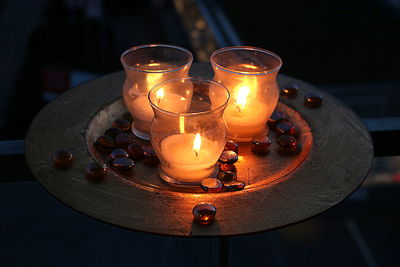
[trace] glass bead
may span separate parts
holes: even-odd
[[[56,168],[70,168],[73,162],[73,154],[68,150],[58,150],[53,153],[51,157],[52,157],[53,166]]]
[[[323,99],[322,95],[315,93],[309,93],[304,96],[304,102],[305,106],[309,107],[310,108],[317,108],[321,106],[322,104]]]
[[[88,163],[85,169],[86,178],[89,180],[94,181],[99,181],[105,178],[107,168],[105,164],[97,162],[91,162],[89,163]]]
[[[201,181],[201,188],[207,192],[214,193],[215,193],[219,192],[223,190],[223,185],[221,181],[217,179],[213,178],[206,178]]]
[[[129,131],[131,127],[131,123],[129,121],[123,119],[119,119],[115,120],[112,124],[113,127],[116,128],[117,128],[123,131]]]
[[[105,131],[104,135],[109,136],[113,138],[114,138],[120,134],[123,133],[121,129],[117,128],[109,128]]]
[[[130,158],[134,160],[141,160],[145,157],[143,148],[138,144],[134,143],[133,144],[129,144],[127,148],[127,152],[128,152]]]
[[[197,205],[193,208],[192,213],[194,217],[194,221],[200,224],[207,224],[211,223],[214,219],[216,215],[217,211],[216,207],[214,205],[207,203],[202,203]]]
[[[120,170],[122,171],[131,169],[134,165],[134,162],[129,158],[118,158],[112,161],[112,167],[116,169],[116,170]]]
[[[277,138],[277,142],[281,147],[286,148],[292,148],[296,147],[297,143],[297,142],[296,138],[290,135],[279,135]]]
[[[220,162],[223,163],[228,164],[232,164],[236,163],[238,159],[238,155],[234,151],[228,150],[224,150],[226,151],[223,151],[219,159]]]
[[[269,147],[271,146],[272,142],[272,141],[268,136],[264,135],[254,138],[253,137],[252,144],[253,144],[252,151],[257,154],[265,154],[269,152]]]
[[[239,147],[238,143],[235,142],[230,140],[231,141],[227,141],[225,145],[224,150],[230,150],[236,152],[234,153],[238,153],[238,149]]]
[[[277,124],[283,120],[287,119],[286,118],[286,115],[281,112],[277,111],[274,111],[268,120],[268,122],[267,123],[271,130],[275,131],[276,129]]]
[[[292,123],[288,121],[281,121],[276,127],[276,132],[281,133],[279,134],[288,135],[297,136],[298,134],[298,130],[296,126]]]
[[[152,167],[156,166],[159,164],[159,160],[156,153],[153,148],[145,148],[143,149],[145,157],[143,160],[143,164],[148,165],[146,166]]]
[[[236,191],[244,189],[245,185],[245,182],[241,181],[233,180],[235,181],[231,181],[223,182],[224,187],[229,191]]]
[[[296,85],[289,85],[282,88],[281,89],[281,95],[287,98],[296,98],[298,94],[298,86]]]
[[[224,171],[227,172],[225,171],[237,172],[236,166],[232,164],[226,164],[220,163],[218,164],[219,168],[220,171]]]
[[[218,179],[224,182],[225,181],[233,181],[237,179],[237,176],[235,172],[229,171],[220,171],[217,176]]]
[[[135,142],[134,137],[132,134],[128,133],[123,133],[118,135],[117,135],[115,139],[116,143],[117,146],[122,147],[126,147],[130,144],[134,142]]]
[[[115,143],[113,138],[109,136],[104,135],[97,137],[96,143],[97,147],[104,150],[112,150],[114,147]]]
[[[113,150],[111,154],[110,153],[110,157],[113,161],[114,160],[118,158],[128,158],[129,156],[129,155],[125,150],[121,148],[116,148],[118,149]]]

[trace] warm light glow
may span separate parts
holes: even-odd
[[[181,134],[185,133],[185,120],[184,116],[180,116],[179,119],[179,123],[180,133],[183,133]]]
[[[247,68],[256,70],[257,68],[258,67],[253,65],[247,64],[243,64],[244,67]]]
[[[236,104],[240,112],[240,109],[244,109],[247,101],[247,98],[250,92],[250,88],[247,86],[243,86],[241,87],[240,87],[237,93],[236,102]]]
[[[157,99],[162,99],[164,97],[165,93],[163,88],[161,88],[157,91],[156,95]]]
[[[149,63],[148,66],[151,67],[160,66],[160,63]]]
[[[163,77],[163,73],[147,73],[146,77],[147,87],[147,91],[149,91],[154,85],[159,83],[161,82]]]
[[[198,156],[198,154],[200,150],[201,144],[201,138],[200,133],[196,133],[195,138],[193,144],[193,150],[196,155],[197,158]]]

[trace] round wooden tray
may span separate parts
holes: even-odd
[[[87,163],[94,160],[106,162],[106,156],[95,149],[94,140],[110,126],[112,121],[126,113],[121,98],[121,90],[124,77],[123,72],[116,72],[83,84],[69,91],[44,108],[35,119],[26,138],[26,155],[28,163],[37,180],[54,196],[69,206],[87,215],[112,224],[135,230],[167,235],[186,236],[225,236],[251,233],[273,229],[300,221],[320,213],[337,204],[356,189],[362,183],[370,168],[373,156],[373,149],[369,133],[357,117],[347,108],[334,98],[308,84],[283,75],[278,76],[279,85],[295,84],[300,87],[297,99],[281,99],[277,109],[287,114],[301,131],[299,140],[302,148],[298,153],[283,153],[275,142],[266,156],[256,156],[251,150],[250,144],[242,144],[239,149],[239,160],[236,164],[239,179],[246,181],[246,188],[241,191],[210,194],[197,189],[176,188],[162,183],[157,174],[157,168],[147,167],[138,161],[131,173],[122,175],[109,169],[105,180],[99,183],[90,183],[85,177],[84,170]],[[210,226],[199,225],[193,222],[192,210],[195,205],[202,202],[212,202],[218,209],[216,220]],[[71,169],[62,170],[53,168],[50,155],[58,149],[69,149],[76,157]],[[307,92],[318,92],[324,96],[324,103],[320,108],[312,109],[303,106],[303,95]],[[191,72],[192,76],[213,77],[210,65],[194,64]]]

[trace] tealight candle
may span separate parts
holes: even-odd
[[[121,62],[125,70],[126,78],[123,87],[123,98],[126,106],[133,118],[132,128],[132,132],[137,136],[144,139],[149,139],[150,124],[153,119],[154,114],[148,100],[147,95],[149,91],[154,85],[167,80],[187,76],[193,59],[192,54],[187,50],[176,46],[157,44],[150,44],[133,47],[124,52],[121,56]]]
[[[273,53],[263,49],[252,47],[230,47],[217,50],[211,55],[211,60],[215,74],[214,79],[227,87],[231,94],[231,99],[225,112],[224,115],[228,128],[228,133],[230,138],[240,142],[251,141],[253,137],[267,133],[266,123],[276,106],[279,96],[279,89],[276,81],[276,77],[281,65],[281,59]]]
[[[229,96],[228,90],[219,83],[201,78],[181,78],[164,82],[155,86],[149,93],[149,99],[155,115],[151,128],[151,141],[160,161],[160,177],[169,183],[180,185],[197,185],[205,178],[214,176],[217,172],[216,164],[226,144],[227,132],[226,125],[223,118],[223,112],[228,102]]]

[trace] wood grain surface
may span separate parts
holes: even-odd
[[[103,161],[105,157],[97,151],[93,145],[94,139],[110,126],[111,122],[125,112],[121,99],[121,90],[124,77],[123,72],[116,72],[80,85],[61,96],[42,110],[34,120],[26,139],[26,155],[28,163],[37,180],[45,187],[48,192],[70,207],[94,218],[129,229],[159,234],[181,236],[225,236],[251,233],[273,229],[301,221],[316,215],[337,204],[354,191],[363,182],[371,166],[373,155],[373,149],[371,139],[367,130],[355,114],[333,97],[304,82],[282,75],[278,76],[279,85],[296,84],[300,87],[299,96],[295,99],[282,99],[278,108],[288,114],[301,130],[301,143],[303,148],[300,153],[288,155],[280,153],[276,143],[271,149],[270,154],[264,157],[255,157],[248,146],[241,146],[239,153],[241,157],[237,164],[239,179],[245,180],[248,185],[243,191],[210,194],[201,192],[178,190],[161,184],[157,178],[156,169],[142,166],[139,162],[131,175],[124,177],[111,170],[107,171],[106,179],[98,183],[93,183],[86,180],[84,170],[87,163],[94,160]],[[212,202],[217,208],[216,220],[210,226],[199,225],[193,222],[192,209],[195,205],[202,202]],[[51,160],[51,153],[60,149],[70,149],[76,157],[72,168],[65,170],[54,169]],[[303,106],[303,95],[308,92],[318,92],[324,96],[324,103],[319,109],[311,109]],[[212,77],[212,68],[205,64],[193,64],[191,72],[191,76]]]

